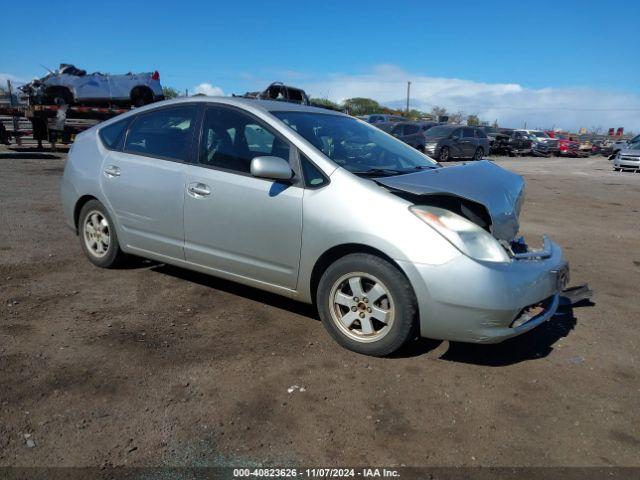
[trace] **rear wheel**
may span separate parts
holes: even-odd
[[[94,264],[100,267],[107,268],[115,267],[123,263],[125,255],[120,248],[116,232],[110,216],[104,206],[98,200],[90,200],[82,207],[79,217],[78,226],[80,241],[82,249],[89,260]]]
[[[131,102],[135,107],[139,107],[153,103],[153,94],[150,89],[141,87],[137,87],[132,90],[131,96]]]
[[[449,148],[447,147],[442,147],[439,154],[438,159],[440,162],[444,162],[449,160],[450,159],[450,155]]]
[[[340,345],[355,352],[375,356],[389,355],[400,348],[416,335],[417,302],[412,288],[408,280],[394,265],[379,257],[369,254],[349,254],[338,260],[327,269],[320,280],[317,293],[317,306],[325,328]]]
[[[476,149],[473,159],[479,161],[477,160],[482,160],[482,159],[484,155],[484,151],[482,147],[480,147]]]

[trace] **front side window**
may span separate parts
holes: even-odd
[[[436,168],[436,162],[404,143],[385,134],[375,127],[361,122],[351,117],[340,115],[295,111],[271,112],[290,128],[298,133],[336,164],[355,173],[362,174],[390,175],[427,168]]]
[[[114,150],[122,146],[121,141],[131,120],[130,117],[114,123],[100,129],[99,134],[104,145],[108,148]]]
[[[183,161],[187,161],[192,140],[197,107],[193,104],[168,108],[164,108],[141,114],[136,117],[127,135],[124,150],[131,153]]]
[[[449,137],[452,132],[452,128],[448,126],[434,126],[427,131],[425,135],[428,138],[432,139],[444,137]]]
[[[487,137],[484,131],[480,129],[475,129],[475,133],[477,138],[487,138]]]
[[[250,166],[252,159],[258,156],[277,156],[288,161],[290,148],[288,143],[272,133],[267,128],[254,118],[233,109],[220,107],[211,107],[206,110],[203,125],[199,160],[201,164],[241,173],[250,173]]]

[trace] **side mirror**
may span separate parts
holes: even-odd
[[[250,171],[253,176],[263,178],[278,180],[289,180],[293,177],[293,172],[288,162],[282,158],[273,156],[259,156],[252,159],[250,166]]]
[[[452,137],[451,135],[451,139],[455,141],[459,140],[461,138],[457,135],[453,135]]]

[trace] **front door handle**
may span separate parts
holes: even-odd
[[[110,178],[117,177],[121,175],[121,171],[120,168],[114,165],[109,165],[108,167],[104,169],[104,175]]]
[[[198,198],[206,196],[209,196],[211,192],[209,188],[206,184],[200,183],[190,183],[187,189],[189,194],[194,197]]]

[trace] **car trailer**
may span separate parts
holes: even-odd
[[[49,141],[54,151],[56,143],[68,144],[73,142],[75,135],[103,121],[131,110],[128,108],[96,107],[59,105],[6,105],[0,104],[0,123],[3,123],[9,140],[12,136],[18,146],[22,145],[22,139],[30,137],[38,143],[38,148],[42,148],[42,141]]]

